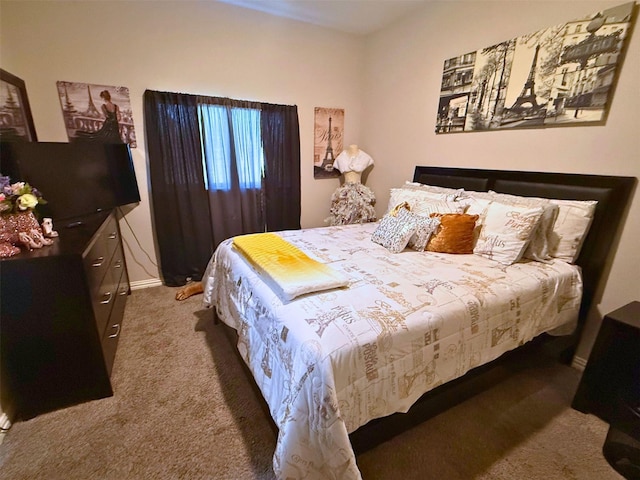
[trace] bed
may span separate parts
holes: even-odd
[[[244,250],[242,242],[228,239],[215,250],[203,279],[205,306],[214,307],[215,318],[234,332],[238,350],[262,395],[279,434],[273,464],[277,478],[360,479],[355,454],[385,437],[478,391],[500,365],[515,361],[513,355],[543,341],[564,358],[570,357],[577,343],[587,313],[598,292],[610,261],[636,179],[623,177],[429,167],[418,166],[411,181],[392,191],[386,217],[375,223],[275,232],[268,241],[280,242],[332,272],[337,283],[291,291]],[[448,221],[473,219],[473,251],[461,250],[453,254],[443,248],[427,251],[403,246],[408,215],[413,223],[431,219],[427,249],[441,239]],[[553,257],[544,245],[544,259],[533,248],[533,231],[549,240],[564,214],[577,206],[588,208],[582,237],[564,243],[572,257],[563,259],[558,247]],[[542,233],[542,219],[548,213],[550,219]],[[498,227],[497,237],[482,234]],[[421,238],[413,228],[413,245]],[[420,206],[429,215],[415,215]],[[519,234],[504,230],[516,226]],[[398,201],[408,208],[393,208]]]

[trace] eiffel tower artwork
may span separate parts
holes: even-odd
[[[333,170],[333,166],[335,158],[332,146],[332,128],[331,124],[333,119],[329,116],[328,137],[327,146],[322,164],[322,168],[326,171],[330,172]]]
[[[522,91],[509,110],[511,112],[518,113],[522,113],[530,111],[535,112],[542,108],[537,102],[535,91],[535,75],[539,50],[541,45],[537,45],[527,81],[525,83]]]
[[[84,113],[85,116],[97,118],[101,117],[101,113],[100,112],[97,108],[94,103],[89,85],[87,85],[88,100],[88,104],[87,109]]]

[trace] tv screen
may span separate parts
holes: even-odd
[[[48,203],[37,207],[40,214],[62,222],[105,210],[110,210],[118,206],[139,202],[140,198],[130,150],[127,144],[108,144],[93,142],[60,143],[54,142],[0,142],[0,172],[11,177],[12,182],[23,181],[38,189]]]

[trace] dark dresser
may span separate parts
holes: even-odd
[[[78,219],[79,223],[70,228],[56,225],[59,236],[52,245],[0,260],[0,398],[3,410],[12,421],[28,419],[43,413],[79,403],[113,395],[110,377],[122,324],[125,304],[130,290],[116,211],[98,213]]]
[[[581,412],[594,414],[611,426],[603,447],[603,454],[610,464],[627,479],[640,480],[640,302],[634,301],[608,314],[604,318],[571,406]]]

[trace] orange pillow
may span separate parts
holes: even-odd
[[[474,231],[476,222],[479,217],[478,215],[462,214],[450,214],[432,213],[430,217],[439,217],[441,221],[440,226],[431,237],[426,247],[426,251],[456,254],[472,254],[474,245]]]

